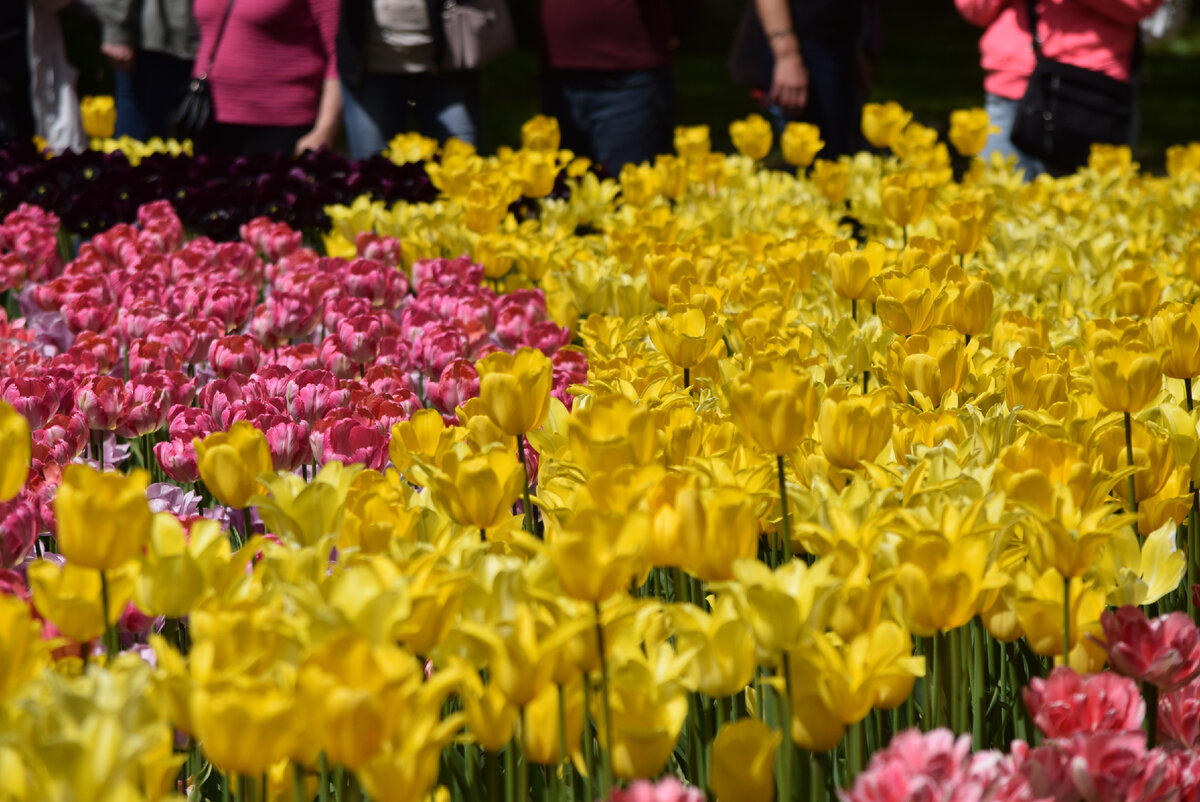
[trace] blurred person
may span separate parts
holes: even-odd
[[[863,146],[860,130],[861,108],[873,78],[873,60],[878,54],[880,33],[878,9],[875,0],[751,0],[736,37],[730,65],[734,80],[754,90],[780,130],[787,121],[803,121],[817,125],[826,144],[820,155],[825,159],[854,153]]]
[[[559,121],[562,147],[587,157],[616,174],[625,163],[642,163],[671,150],[674,124],[675,94],[671,65],[679,3],[666,0],[541,0],[540,14],[543,62],[542,83],[542,111]]]
[[[408,129],[410,116],[421,134],[443,141],[453,137],[478,146],[481,97],[479,70],[452,71],[438,69],[444,63],[445,37],[442,22],[442,0],[343,0],[337,43],[347,141],[352,159],[360,160],[381,152],[393,136]]]
[[[71,0],[5,0],[7,4],[19,6],[27,16],[26,39],[29,75],[28,94],[34,134],[44,140],[49,148],[59,153],[68,149],[78,152],[87,149],[87,139],[84,133],[77,89],[78,72],[69,62],[58,13],[71,4]]]
[[[212,57],[208,73],[217,123],[197,148],[201,152],[221,151],[241,155],[277,152],[296,153],[332,146],[339,129],[342,101],[335,46],[339,8],[338,0],[195,0],[194,9],[200,37],[193,74],[197,76]],[[228,9],[228,16],[223,34],[218,33]]]
[[[102,23],[102,51],[114,67],[115,100],[117,115],[114,137],[128,136],[141,141],[169,135],[170,115],[182,100],[189,82],[198,41],[198,33],[192,12],[192,0],[87,0]]]
[[[1073,169],[1073,165],[1048,165],[1035,155],[1024,152],[1010,139],[1020,104],[1037,63],[1030,27],[1029,0],[954,0],[959,12],[969,23],[985,28],[980,40],[981,63],[984,70],[985,107],[995,131],[990,134],[983,155],[987,159],[994,153],[1015,158],[1017,168],[1023,170],[1027,179],[1047,171],[1061,172]],[[1041,50],[1045,58],[1093,71],[1121,82],[1135,82],[1140,54],[1139,22],[1156,10],[1163,0],[1038,0],[1035,6]],[[1135,125],[1131,119],[1124,143],[1132,144]]]

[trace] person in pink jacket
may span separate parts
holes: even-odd
[[[986,29],[980,40],[981,62],[984,72],[985,106],[992,124],[1000,129],[990,136],[983,154],[986,159],[993,153],[1017,157],[1017,165],[1029,178],[1046,170],[1040,161],[1020,151],[1009,139],[1018,105],[1035,66],[1028,12],[1028,0],[954,0],[959,12],[969,22]],[[1139,21],[1154,12],[1163,0],[1037,0],[1038,32],[1044,57],[1099,72],[1121,81],[1131,81]]]

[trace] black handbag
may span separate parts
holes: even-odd
[[[1099,72],[1052,60],[1043,55],[1037,35],[1036,0],[1027,0],[1036,66],[1018,106],[1009,139],[1023,152],[1042,161],[1052,173],[1070,173],[1087,163],[1092,144],[1130,144],[1132,140],[1135,99],[1134,81],[1124,82]],[[1140,40],[1134,50],[1134,74],[1140,57]],[[1136,25],[1130,35],[1138,38]]]
[[[213,46],[204,69],[190,80],[185,97],[169,118],[170,132],[173,138],[181,141],[189,138],[194,144],[203,142],[212,129],[216,121],[211,90],[207,75],[211,70],[235,1],[229,0],[222,17]]]

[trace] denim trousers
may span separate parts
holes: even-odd
[[[1023,171],[1025,180],[1031,180],[1040,174],[1046,172],[1044,164],[1037,158],[1024,153],[1012,142],[1010,137],[1020,101],[1001,97],[988,92],[985,99],[985,108],[991,125],[998,129],[990,133],[981,156],[986,160],[990,160],[992,154],[997,153],[1006,159],[1011,156],[1016,158],[1016,168]]]
[[[573,70],[547,69],[542,78],[542,107],[544,112],[558,120],[562,137],[562,147],[589,158],[616,174],[625,163],[639,164],[672,150],[674,118],[674,85],[670,68],[626,71]]]
[[[351,157],[358,160],[380,153],[394,135],[407,131],[413,121],[419,133],[442,141],[453,137],[478,146],[481,97],[479,72],[463,72],[394,74],[364,73],[361,83],[353,86],[343,82],[343,114]]]
[[[127,136],[143,141],[155,137],[167,137],[169,133],[169,118],[182,102],[190,80],[192,63],[163,53],[140,50],[136,54],[132,70],[115,70],[115,102],[117,114],[114,136]]]

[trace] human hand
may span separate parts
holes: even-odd
[[[105,43],[101,45],[101,51],[112,63],[115,68],[123,71],[127,71],[132,69],[134,65],[134,50],[129,46],[124,44],[110,43]]]
[[[298,156],[307,150],[318,150],[323,147],[332,148],[334,140],[334,133],[331,131],[326,131],[318,128],[314,128],[297,141],[294,150],[294,155]]]
[[[809,76],[798,49],[776,56],[771,88],[767,99],[778,107],[786,114],[797,114],[803,111],[807,105]]]

